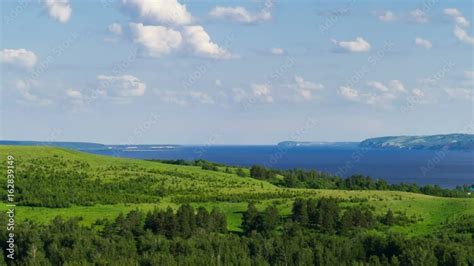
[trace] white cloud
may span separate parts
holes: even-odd
[[[426,96],[426,95],[425,91],[422,90],[418,88],[416,88],[412,90],[412,94],[417,97],[421,98],[425,96]]]
[[[360,37],[357,37],[355,40],[351,41],[340,41],[332,40],[334,44],[338,46],[340,48],[350,52],[367,52],[370,50],[371,46],[367,41]]]
[[[215,84],[217,87],[221,87],[222,85],[222,84],[221,80],[217,79],[216,81],[215,79]]]
[[[258,12],[253,14],[243,7],[239,6],[235,7],[228,7],[216,6],[210,13],[211,16],[218,18],[228,19],[229,20],[247,24],[265,21],[270,20],[272,17],[271,11],[273,6],[273,0],[268,0],[264,2],[264,7]]]
[[[472,100],[473,95],[473,91],[472,89],[458,88],[446,88],[445,91],[451,99],[452,98],[457,98],[469,100]]]
[[[68,89],[66,92],[66,95],[71,98],[78,99],[82,99],[82,97],[83,97],[81,92],[77,90],[72,89]]]
[[[201,91],[186,91],[164,90],[155,90],[155,92],[159,97],[160,101],[170,104],[181,106],[181,107],[188,106],[191,104],[215,104],[214,99],[209,95]]]
[[[397,80],[393,80],[389,81],[389,87],[393,90],[400,92],[406,92],[406,91],[405,87],[401,81]]]
[[[118,35],[122,34],[122,27],[121,25],[117,23],[112,23],[114,24],[110,24],[107,28],[110,32]]]
[[[378,15],[377,16],[378,19],[385,22],[388,22],[396,20],[397,18],[393,12],[389,11],[384,11],[384,12]]]
[[[470,26],[470,22],[464,17],[462,16],[460,16],[455,18],[455,23],[461,27],[468,27]]]
[[[299,76],[295,76],[294,79],[296,84],[295,89],[298,95],[305,100],[309,100],[313,99],[313,92],[316,91],[323,89],[325,87],[321,84],[315,83],[308,81],[304,80],[303,78]]]
[[[416,10],[413,10],[409,13],[410,17],[414,22],[421,23],[427,23],[428,21],[428,17],[425,12],[419,9],[414,9]]]
[[[353,101],[358,101],[359,99],[359,92],[355,89],[349,86],[341,86],[339,89],[339,94],[345,98],[345,99]]]
[[[463,15],[458,9],[454,8],[448,8],[443,10],[445,15],[453,17],[456,24],[462,27],[469,27],[470,25],[470,23]]]
[[[207,33],[202,26],[188,26],[184,27],[183,35],[185,40],[190,46],[192,51],[196,54],[202,56],[218,59],[228,59],[233,57],[231,53],[230,53],[225,49],[220,47],[216,44],[211,41],[210,37]]]
[[[285,51],[281,48],[271,48],[270,51],[271,54],[277,55],[281,55],[285,53]]]
[[[214,100],[208,95],[206,93],[198,91],[190,91],[189,94],[191,97],[192,98],[196,100],[200,103],[205,104],[214,104]]]
[[[341,86],[338,91],[341,96],[348,100],[367,104],[380,106],[385,107],[389,106],[394,100],[398,99],[401,94],[406,92],[405,88],[401,81],[397,80],[391,80],[385,84],[381,82],[377,81],[371,81],[367,83],[367,86],[372,89],[367,91],[363,90],[359,91],[349,86]]]
[[[69,1],[70,0],[44,0],[43,3],[47,9],[50,16],[56,20],[61,23],[66,23],[70,19],[72,11]]]
[[[426,49],[431,49],[432,47],[432,43],[429,41],[428,40],[417,37],[415,40],[415,44],[419,46],[424,47]]]
[[[371,81],[370,83],[369,81],[367,85],[371,87],[380,91],[386,92],[389,91],[389,88],[384,85],[383,83],[376,81]]]
[[[448,9],[444,9],[444,14],[453,17],[454,19],[455,24],[453,32],[455,36],[458,40],[467,44],[469,44],[474,45],[474,37],[470,36],[464,28],[468,28],[470,26],[470,22],[464,17],[460,11],[454,8],[446,8]]]
[[[462,14],[458,9],[454,8],[448,8],[444,9],[444,14],[455,17],[462,16]]]
[[[0,62],[5,63],[16,65],[29,68],[34,66],[36,64],[37,60],[37,56],[31,51],[24,49],[3,49],[0,53]]]
[[[269,85],[267,84],[257,84],[253,83],[251,87],[254,98],[255,97],[267,103],[273,103],[274,101],[273,97],[271,95],[271,89]]]
[[[145,26],[140,23],[130,23],[129,25],[132,32],[133,37],[133,41],[140,44],[144,46],[148,52],[150,56],[157,57],[161,56],[161,55],[170,53],[173,50],[179,47],[182,41],[182,37],[180,32],[167,28],[163,26]]]
[[[191,15],[187,10],[185,5],[180,4],[177,0],[122,0],[123,4],[137,13],[142,18],[148,21],[156,23],[170,24],[177,25],[183,25],[190,24],[193,19]]]
[[[294,78],[298,88],[308,90],[319,90],[323,88],[324,86],[321,84],[319,84],[304,80],[303,78],[299,76],[295,76]]]
[[[33,80],[17,80],[14,85],[22,97],[24,101],[41,106],[47,106],[52,104],[52,100],[44,98],[32,93],[31,89],[38,86],[39,84],[37,81]]]
[[[117,97],[123,97],[140,96],[144,95],[146,89],[146,85],[137,78],[131,75],[113,76],[99,75],[97,78],[100,83],[100,87],[106,91],[108,96]]]
[[[406,92],[406,90],[402,82],[398,80],[390,80],[387,85],[386,85],[381,82],[375,81],[371,81],[367,83],[368,86],[377,90],[381,92],[388,92],[395,93],[402,92]]]
[[[463,29],[457,25],[455,25],[453,32],[457,39],[467,44],[474,45],[474,37],[468,35],[468,33]]]

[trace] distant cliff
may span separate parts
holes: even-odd
[[[449,134],[445,135],[417,136],[395,136],[371,138],[363,141],[359,144],[360,147],[373,148],[407,149],[426,150],[439,150],[443,149],[448,150],[474,150],[474,135],[470,134]]]

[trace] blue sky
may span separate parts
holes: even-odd
[[[38,1],[2,1],[1,52],[1,112],[0,139],[63,141],[82,141],[114,143],[239,144],[271,144],[284,140],[355,141],[370,137],[388,135],[417,135],[459,132],[473,133],[474,33],[472,22],[473,6],[472,1],[269,1],[192,1],[156,0],[90,1],[44,0]]]

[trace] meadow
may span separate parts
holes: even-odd
[[[377,214],[381,215],[390,209],[394,212],[403,213],[417,221],[407,225],[390,227],[391,231],[412,235],[426,235],[435,232],[448,222],[465,215],[474,215],[474,198],[446,198],[399,191],[304,189],[278,187],[268,182],[251,178],[248,169],[244,169],[245,176],[236,175],[237,167],[225,170],[222,166],[217,171],[205,170],[197,166],[176,165],[140,160],[109,157],[89,154],[61,148],[18,146],[0,146],[1,164],[1,171],[6,172],[5,166],[7,154],[15,156],[17,196],[16,219],[20,222],[31,220],[43,224],[47,224],[58,215],[66,218],[81,217],[81,225],[92,225],[96,220],[105,218],[113,219],[122,213],[137,209],[147,212],[156,208],[165,209],[169,207],[176,209],[183,203],[187,203],[196,208],[202,206],[209,210],[217,206],[226,216],[229,231],[241,232],[242,215],[250,201],[255,202],[258,209],[262,210],[271,205],[275,205],[282,216],[290,215],[293,201],[297,198],[311,198],[332,197],[341,199],[343,206],[372,206]],[[42,195],[46,198],[56,197],[58,202],[73,195],[76,199],[65,208],[53,201],[50,206],[37,203],[43,199],[36,194]],[[47,173],[56,172],[55,178],[36,182],[34,172],[43,175]],[[79,182],[73,182],[72,178],[77,178],[68,174],[72,172],[78,173]],[[0,182],[6,183],[5,175],[1,175]],[[3,190],[1,195],[5,199],[6,194]],[[3,204],[2,211],[8,208]],[[96,193],[102,195],[88,195]]]

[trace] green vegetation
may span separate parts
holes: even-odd
[[[359,178],[345,182],[343,187],[324,187],[333,189],[315,189],[299,176],[310,176],[314,173],[293,171],[279,172],[259,167],[249,169],[227,166],[201,161],[189,163],[179,162],[158,162],[98,156],[59,148],[7,146],[0,146],[1,171],[5,172],[6,155],[14,155],[16,170],[15,193],[18,251],[16,263],[20,265],[43,264],[84,264],[113,265],[119,262],[125,265],[227,265],[231,264],[252,265],[313,265],[365,264],[376,265],[474,265],[474,198],[439,197],[409,192],[388,190]],[[289,173],[295,173],[301,185],[295,187],[283,186]],[[6,234],[2,226],[0,240],[4,246]],[[317,176],[318,181],[332,183],[321,176]],[[6,182],[5,175],[0,175],[0,182]],[[0,194],[5,201],[6,193],[2,190]]]

